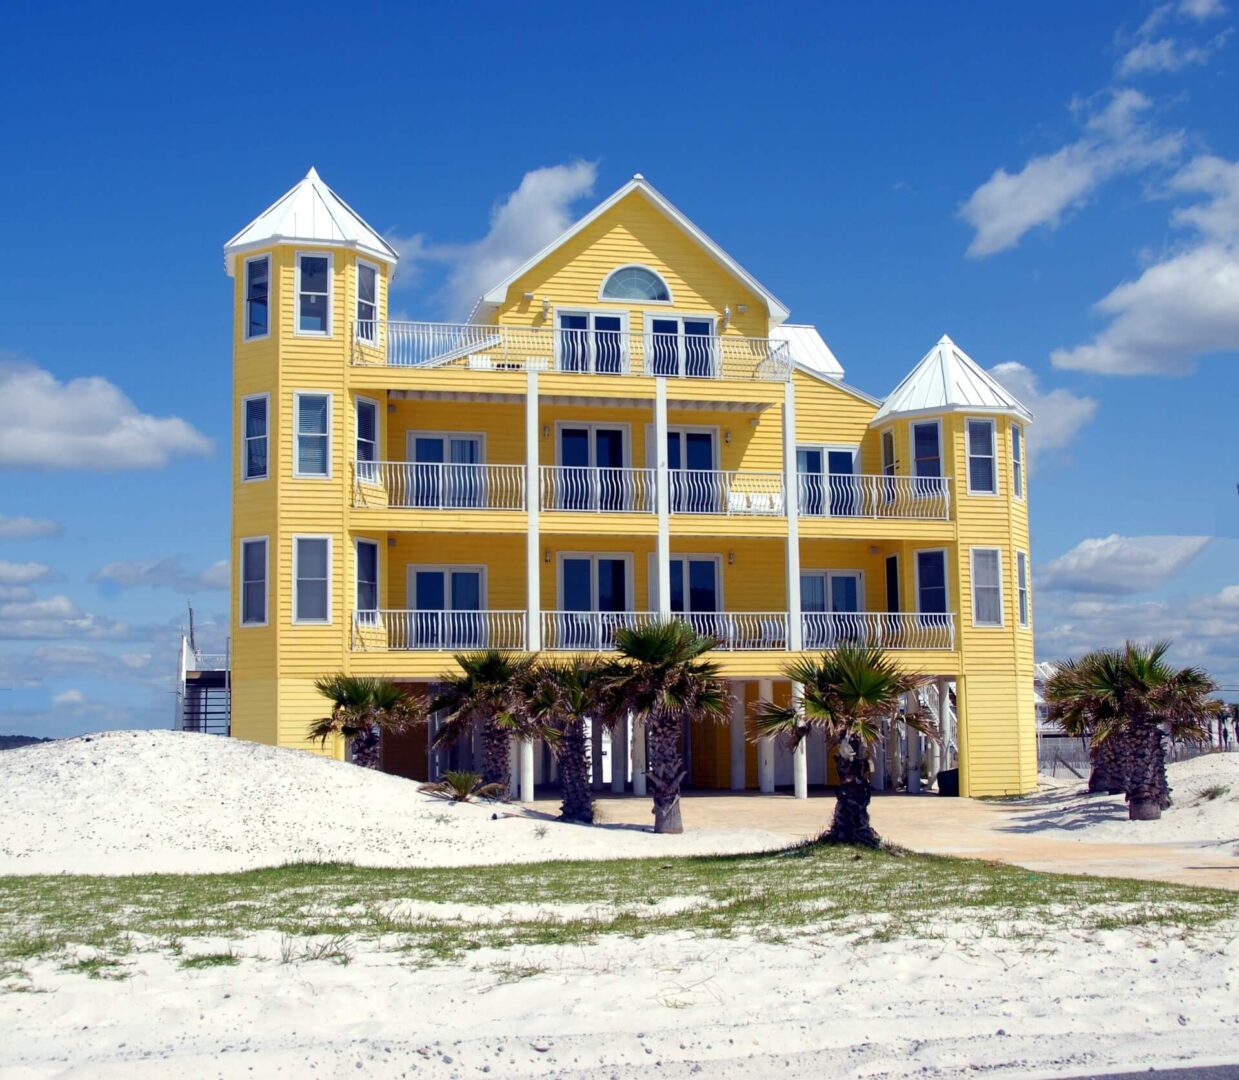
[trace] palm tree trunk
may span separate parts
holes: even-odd
[[[647,775],[653,801],[654,833],[683,833],[680,801],[681,783],[685,775],[680,749],[680,725],[678,716],[655,712],[650,716],[647,730],[649,751]]]
[[[1117,794],[1125,791],[1126,785],[1123,767],[1122,736],[1114,736],[1102,742],[1091,741],[1089,750],[1091,769],[1087,790],[1091,794],[1096,793]]]
[[[361,767],[372,769],[380,769],[380,736],[378,727],[374,726],[365,732],[354,737],[350,745],[352,763]]]
[[[511,744],[509,732],[495,724],[493,718],[483,720],[481,729],[483,757],[483,783],[500,785],[506,789],[510,789],[511,777]]]
[[[589,748],[582,719],[578,717],[569,722],[563,730],[561,739],[556,748],[556,754],[562,791],[561,819],[565,821],[592,824],[594,820],[593,798],[589,782]]]
[[[1164,766],[1165,754],[1162,732],[1159,725],[1147,721],[1136,726],[1131,735],[1131,750],[1132,766],[1127,793],[1129,820],[1155,820],[1160,818],[1163,796],[1168,797]]]
[[[839,743],[835,756],[839,782],[836,792],[836,805],[830,829],[823,838],[825,843],[857,844],[875,848],[880,846],[880,838],[870,823],[868,807],[871,797],[867,758],[862,740],[856,735]]]

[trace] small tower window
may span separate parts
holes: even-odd
[[[298,292],[297,333],[328,336],[330,332],[330,310],[331,260],[328,254],[299,254],[297,264]]]
[[[358,261],[357,266],[357,291],[356,336],[358,340],[372,344],[377,343],[378,287],[378,270],[374,265]]]
[[[647,268],[640,266],[626,266],[616,270],[606,279],[601,292],[601,298],[611,300],[629,300],[663,302],[670,302],[671,298],[669,289],[661,277]]]
[[[269,332],[269,255],[248,259],[245,264],[245,340],[265,337]]]

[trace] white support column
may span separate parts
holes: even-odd
[[[541,563],[539,459],[539,388],[537,371],[529,370],[527,376],[525,431],[525,449],[526,459],[525,480],[528,523],[526,579],[526,601],[527,607],[526,646],[529,651],[535,652],[541,649]]]
[[[798,799],[808,799],[808,759],[807,752],[808,748],[807,739],[802,739],[796,746],[793,752],[793,770],[794,796]],[[803,688],[801,684],[792,681],[792,703],[799,708],[803,702]]]
[[[745,714],[745,683],[741,681],[733,681],[730,688],[733,696],[733,700],[730,721],[730,789],[736,791],[746,790],[746,760],[747,752]]]
[[[803,647],[801,609],[798,490],[794,384],[790,377],[785,386],[785,395],[782,413],[785,502],[787,518],[786,565],[788,628],[788,646],[791,651],[800,651]]]
[[[510,771],[509,784],[509,793],[511,798],[519,800],[521,796],[521,749],[519,740],[512,738],[509,742],[509,767]]]
[[[955,727],[950,715],[949,681],[944,677],[939,677],[936,682],[936,687],[938,699],[939,720],[943,742],[942,759],[942,768],[949,769],[956,767],[958,759],[950,750],[952,742],[958,742]]]
[[[671,615],[670,568],[670,512],[668,454],[667,379],[655,378],[656,392],[654,414],[654,454],[657,524],[656,555],[656,608],[660,618],[669,619]]]
[[[906,761],[906,789],[909,794],[918,794],[922,789],[920,772],[921,764],[921,734],[909,726],[905,724],[905,734],[907,750]],[[914,695],[909,694],[905,696],[905,710],[913,710],[918,706]]]
[[[520,801],[528,803],[533,801],[535,797],[535,782],[534,741],[522,738],[519,742],[519,777]]]
[[[758,743],[758,782],[759,790],[763,793],[773,793],[775,789],[774,760],[774,738],[766,737],[760,739]],[[770,702],[773,698],[773,685],[771,679],[760,679],[759,684],[759,700]]]
[[[628,742],[628,722],[626,716],[618,719],[611,730],[611,792],[621,794],[626,791],[627,771],[629,757]]]
[[[633,794],[637,796],[645,796],[647,792],[645,731],[644,721],[630,716],[630,725],[632,732],[632,770]]]

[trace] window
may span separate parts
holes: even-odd
[[[244,480],[262,479],[268,477],[268,395],[262,394],[243,398],[243,457],[242,472]]]
[[[486,470],[477,467],[484,462],[484,443],[482,435],[409,431],[406,437],[406,460],[410,463],[400,471],[403,476],[402,500],[399,505],[432,508],[484,507],[487,500]]]
[[[323,254],[297,254],[297,333],[326,336],[330,334],[331,256]]]
[[[372,344],[377,343],[378,286],[379,274],[376,266],[363,262],[357,261],[357,293],[356,332],[358,340]]]
[[[267,623],[267,606],[268,540],[264,537],[241,540],[241,614],[240,621],[242,626],[261,626]]]
[[[901,610],[900,597],[899,565],[898,556],[888,555],[885,560],[886,610],[891,613],[897,613]]]
[[[881,433],[882,474],[888,476],[894,476],[896,472],[896,459],[894,433],[890,428]]]
[[[355,600],[358,622],[367,625],[373,625],[377,620],[377,612],[379,605],[378,575],[379,569],[379,546],[376,542],[368,540],[357,540],[356,545],[356,589]]]
[[[1013,424],[1011,429],[1012,447],[1013,492],[1016,498],[1024,498],[1024,473],[1023,430],[1021,426]]]
[[[942,477],[940,426],[938,421],[912,423],[912,433],[914,472],[915,477],[936,478]]]
[[[686,317],[661,317],[648,319],[646,347],[646,375],[709,378],[718,375],[718,367],[715,344],[715,324],[713,319]]]
[[[1000,627],[1003,623],[1001,577],[1001,551],[996,548],[973,548],[971,552],[972,571],[973,625],[981,627]]]
[[[1019,626],[1027,628],[1030,624],[1029,582],[1028,567],[1028,557],[1026,552],[1020,551],[1017,555],[1017,586]]]
[[[372,400],[358,397],[356,401],[356,449],[357,477],[363,482],[378,483],[378,404]]]
[[[330,539],[326,537],[294,537],[293,567],[294,585],[293,608],[293,623],[328,623],[330,619],[329,587]]]
[[[625,373],[628,369],[628,344],[624,318],[616,314],[563,312],[557,315],[558,329],[556,344],[557,369],[565,371],[583,371],[608,374]]]
[[[945,551],[937,550],[931,551],[917,551],[916,556],[916,575],[918,612],[922,614],[944,614],[948,612],[947,596]]]
[[[482,567],[432,566],[411,565],[408,569],[408,603],[413,612],[410,645],[415,648],[482,648],[488,645],[488,621],[484,613],[486,589],[485,575]]]
[[[856,516],[866,512],[863,481],[855,479],[859,469],[859,447],[801,446],[797,448],[798,488],[801,514],[813,515]]]
[[[250,340],[267,336],[269,332],[269,279],[270,257],[266,255],[246,260],[245,265],[245,322],[244,339]]]
[[[298,392],[294,394],[294,410],[296,426],[294,475],[325,477],[330,476],[330,457],[329,453],[331,396],[327,394]]]
[[[969,494],[997,494],[995,428],[993,420],[969,419],[967,423],[968,479]]]
[[[670,302],[671,298],[669,290],[662,278],[649,269],[639,266],[626,266],[616,270],[605,280],[600,293],[600,298],[610,300],[627,300],[661,302]]]

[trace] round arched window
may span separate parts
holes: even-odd
[[[651,270],[640,266],[628,266],[615,270],[604,283],[601,295],[602,299],[654,301],[671,301],[670,292],[664,281]]]

